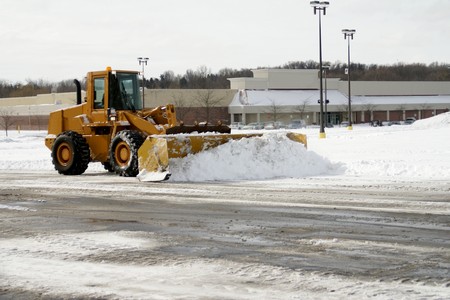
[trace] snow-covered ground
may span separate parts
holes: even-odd
[[[302,272],[288,268],[254,263],[240,263],[222,259],[189,259],[182,261],[168,261],[163,264],[127,264],[107,261],[93,262],[89,258],[102,255],[116,257],[118,251],[137,252],[151,252],[159,243],[153,240],[151,234],[121,231],[110,233],[63,234],[48,236],[43,235],[31,238],[10,239],[2,242],[0,249],[5,255],[4,259],[0,258],[3,284],[49,295],[60,295],[54,299],[79,299],[91,297],[95,299],[250,299],[397,299],[447,299],[449,288],[448,283],[427,285],[422,282],[412,282],[407,278],[400,278],[392,282],[358,280],[353,278],[318,272]],[[352,246],[360,251],[365,248],[378,247],[384,251],[402,253],[401,247],[391,248],[387,245],[362,243]],[[341,240],[309,240],[311,247],[317,247],[318,251],[327,243],[341,244]]]
[[[327,139],[319,139],[319,128],[310,128],[298,131],[308,135],[308,151],[300,144],[291,141],[281,132],[259,131],[267,133],[263,137],[233,141],[212,150],[182,159],[173,160],[170,167],[172,174],[171,181],[252,180],[287,178],[299,178],[311,176],[326,175],[339,176],[343,178],[349,177],[407,180],[450,180],[450,112],[431,118],[418,121],[411,125],[399,125],[380,127],[361,126],[355,125],[352,131],[340,127],[326,129]],[[19,132],[9,132],[9,138],[0,131],[0,170],[53,170],[49,151],[44,145],[45,132]],[[92,163],[87,172],[104,172],[103,167],[98,163]],[[242,134],[246,131],[236,131]]]
[[[427,284],[400,278],[396,281],[367,281],[331,273],[318,273],[265,264],[206,258],[174,260],[163,263],[127,264],[121,262],[118,253],[151,253],[165,241],[155,233],[142,231],[105,231],[90,232],[65,232],[13,237],[11,232],[0,233],[0,257],[0,299],[2,288],[28,290],[48,296],[74,298],[85,297],[123,299],[349,299],[371,298],[376,299],[450,299],[450,281]],[[339,127],[326,129],[327,139],[319,139],[319,128],[297,130],[308,135],[308,149],[287,139],[283,131],[268,132],[263,137],[232,142],[204,153],[171,162],[172,176],[167,184],[176,183],[176,187],[207,181],[251,183],[252,187],[260,185],[272,190],[283,190],[308,184],[308,178],[323,178],[320,184],[339,184],[350,188],[356,183],[386,183],[391,181],[422,186],[421,191],[426,190],[427,185],[436,187],[445,182],[447,187],[439,195],[449,192],[450,172],[450,112],[409,125],[383,127],[355,126],[352,131]],[[0,131],[0,169],[4,174],[28,171],[43,174],[55,172],[51,163],[50,152],[44,145],[45,132],[10,132],[8,138]],[[385,259],[385,255],[402,255],[403,251],[411,251],[419,257],[433,251],[442,257],[448,249],[442,248],[437,249],[407,244],[395,244],[373,241],[320,238],[306,238],[295,243],[316,249],[314,255],[321,256],[320,250],[329,246],[358,255],[378,249],[372,259]],[[0,202],[0,211],[17,215],[31,213],[39,209],[39,204],[23,205],[19,202]],[[77,183],[63,175],[58,182],[45,181],[27,182],[27,186],[74,184],[74,188],[94,189],[88,182],[100,177],[81,179],[85,183]],[[395,203],[396,199],[380,198],[379,202],[388,201],[391,208],[401,212],[403,204],[415,213],[427,207],[425,201]],[[123,183],[138,180],[131,177],[99,189],[109,188],[127,194],[148,192]],[[432,208],[429,213],[449,215],[448,196],[442,196],[440,204]],[[419,224],[412,220],[401,227],[418,226],[450,230],[441,224]],[[99,175],[105,171],[97,162],[89,167],[87,174]],[[450,266],[440,263],[439,270],[445,270],[450,275]],[[256,237],[251,242],[263,245],[266,241]],[[115,176],[105,175],[104,181],[114,181]],[[305,203],[293,203],[288,210]],[[353,216],[341,215],[337,218],[349,218]],[[8,186],[0,184],[0,188],[7,190]],[[151,189],[147,183],[139,183]],[[97,258],[105,256],[105,262]],[[207,193],[208,187],[201,191]]]

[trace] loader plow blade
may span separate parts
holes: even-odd
[[[161,181],[166,180],[170,177],[169,166],[169,159],[174,158],[183,158],[190,154],[195,154],[224,144],[232,140],[236,140],[244,138],[260,137],[264,134],[188,134],[166,135],[154,135],[148,136],[138,151],[139,163],[139,173],[138,178],[142,181]],[[300,143],[307,147],[307,140],[306,135],[287,131],[286,136],[293,141]]]
[[[138,151],[138,155],[139,173],[137,177],[141,181],[162,181],[166,180],[170,177],[170,173],[168,171],[169,161],[167,143],[166,139],[149,136],[145,141]]]

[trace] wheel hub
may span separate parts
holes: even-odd
[[[130,157],[130,150],[128,144],[125,142],[121,142],[117,145],[115,153],[116,161],[121,167],[125,166],[128,164]]]
[[[70,146],[66,143],[62,143],[59,147],[58,149],[57,156],[58,162],[62,165],[67,166],[69,162],[70,162],[72,158],[72,154],[70,150]]]

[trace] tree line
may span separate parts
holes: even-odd
[[[25,83],[12,83],[5,80],[0,80],[0,98],[19,97],[35,96],[38,94],[60,93],[69,92],[73,92],[77,90],[72,80],[63,80],[59,82],[51,82],[40,79],[41,80],[35,80],[27,79]]]
[[[352,81],[450,81],[450,70],[447,64],[439,63],[435,62],[428,65],[420,63],[409,64],[399,63],[392,65],[381,65],[373,64],[351,63],[350,68]],[[149,89],[227,89],[231,86],[227,78],[246,77],[252,77],[253,75],[250,68],[244,68],[239,70],[230,68],[224,68],[215,73],[205,66],[201,66],[195,70],[189,69],[182,75],[178,75],[171,71],[165,71],[158,77],[145,78],[145,87]],[[72,80],[65,80],[58,82],[50,82],[42,80],[35,80],[27,79],[25,83],[11,83],[4,80],[0,80],[0,98],[33,96],[40,94],[70,92],[76,91]],[[349,67],[346,63],[338,62],[332,63],[324,61],[323,65],[329,67],[327,76],[347,80],[347,76],[344,70]],[[272,67],[278,69],[319,69],[319,63],[312,60],[306,61],[293,61],[280,66]],[[84,88],[84,79],[81,84]],[[258,67],[259,69],[268,67]]]
[[[378,65],[374,64],[351,63],[350,68],[352,81],[450,81],[450,70],[447,64],[437,63],[433,63],[428,65],[419,63],[411,64]],[[145,86],[150,89],[165,89],[169,88],[178,89],[227,89],[230,85],[227,78],[246,77],[253,77],[252,69],[243,69],[239,70],[227,68],[220,70],[216,75],[203,66],[194,71],[189,69],[184,75],[176,75],[171,71],[166,71],[157,78],[146,79]],[[347,76],[345,72],[349,64],[338,62],[332,63],[324,61],[323,65],[329,67],[327,76],[347,80]],[[319,63],[315,61],[310,60],[308,61],[301,61],[289,62],[281,66],[271,67],[277,69],[320,69]],[[260,69],[266,67],[257,67]]]

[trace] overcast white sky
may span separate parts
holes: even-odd
[[[79,0],[75,1],[57,0],[1,0],[0,21],[0,79],[14,82],[28,79],[41,79],[53,81],[83,77],[87,71],[103,69],[109,65],[116,69],[129,69],[140,70],[136,57],[145,56],[151,58],[145,70],[146,77],[157,77],[166,70],[171,70],[178,74],[184,74],[187,69],[195,70],[200,66],[205,66],[216,72],[225,67],[240,69],[278,66],[290,61],[307,60],[318,60],[318,16],[314,15],[309,0],[191,0]],[[330,5],[322,21],[323,60],[347,62],[347,44],[341,32],[342,28],[354,28],[357,32],[351,46],[353,62],[384,64],[421,62],[428,64],[432,62],[450,63],[450,0],[330,0]]]

